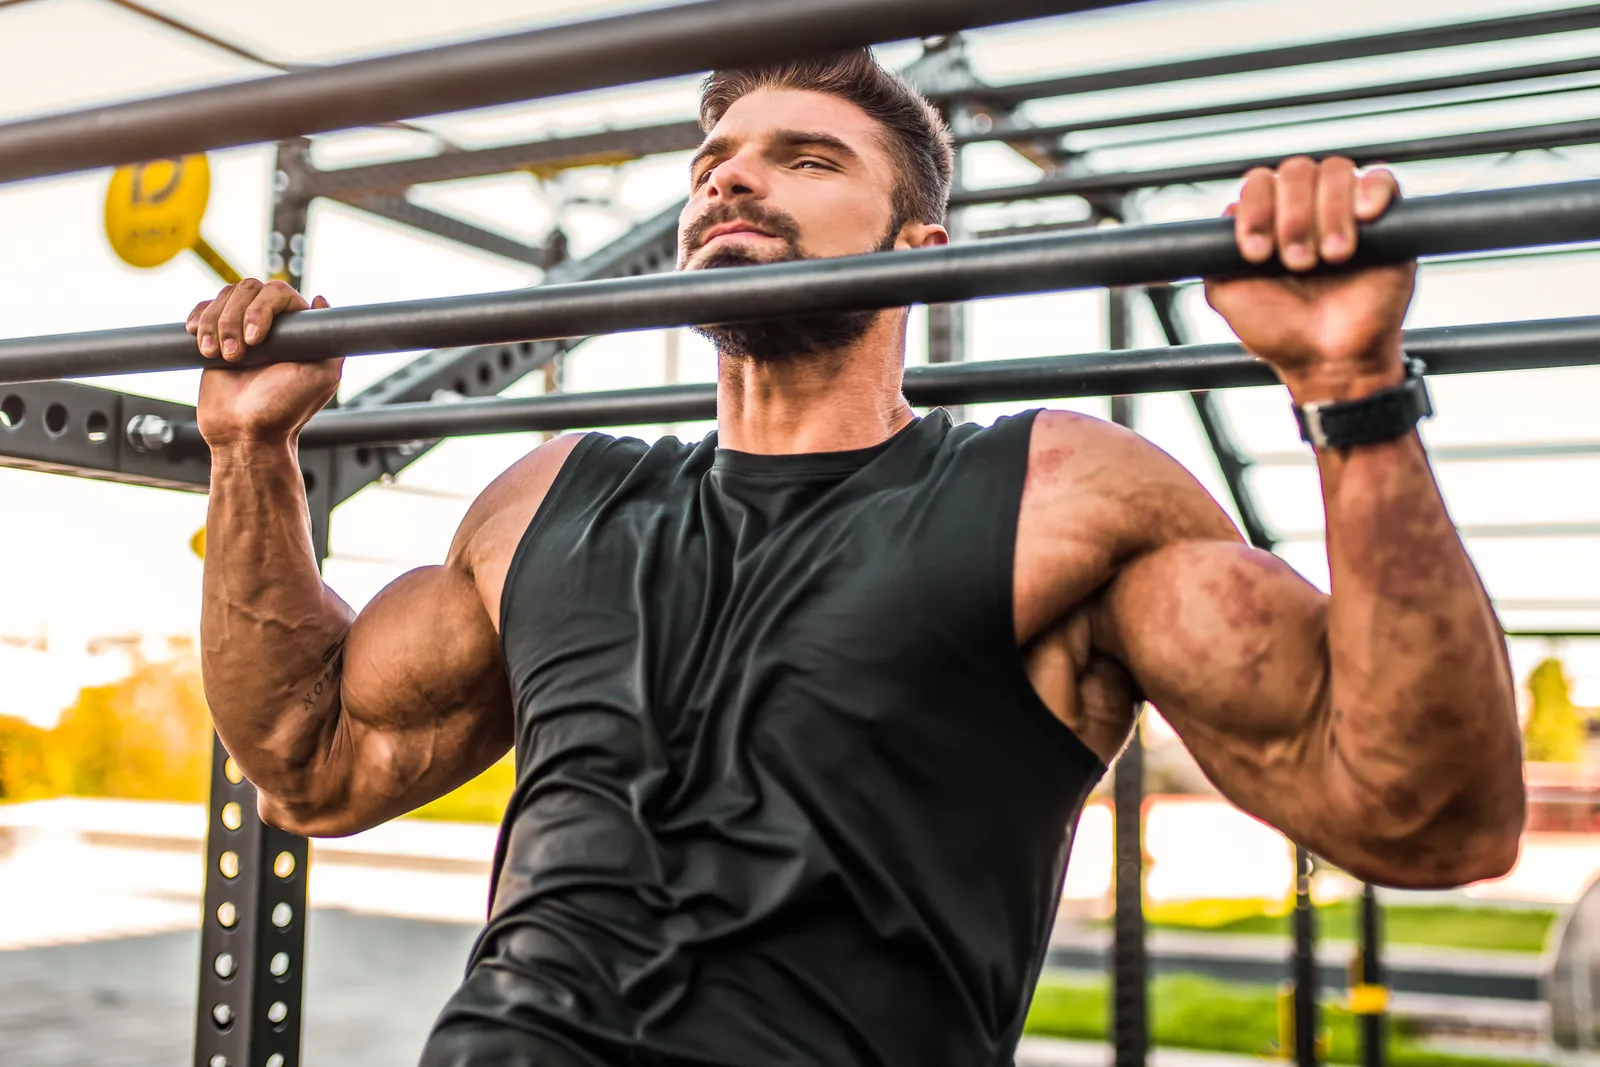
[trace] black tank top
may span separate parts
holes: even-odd
[[[462,988],[442,1015],[434,1038],[489,1052],[494,1063],[539,1063],[539,1041],[560,1046],[563,1063],[970,1067],[1010,1064],[1046,948],[1076,815],[1105,767],[1036,697],[1013,634],[1013,556],[1033,415],[955,428],[940,410],[870,450],[801,455],[752,455],[666,439],[654,444],[590,434],[573,449],[513,558],[502,602],[502,637],[516,708],[517,784],[501,834],[491,915]]]

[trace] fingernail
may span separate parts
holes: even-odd
[[[214,339],[208,335],[201,339],[201,346],[202,352],[209,355],[215,350],[215,344]]]
[[[259,330],[255,324],[246,325],[245,332],[245,341],[249,344],[254,344],[258,342]]]
[[[238,347],[238,343],[230,338],[223,342],[223,353],[225,357],[230,357],[236,354]]]
[[[1261,235],[1247,235],[1243,242],[1243,251],[1247,258],[1258,260],[1267,258],[1272,253],[1272,243],[1271,239]]]
[[[1344,255],[1349,250],[1349,243],[1344,234],[1331,234],[1323,237],[1323,251],[1325,256],[1332,257]]]
[[[1313,265],[1316,257],[1308,245],[1296,243],[1284,246],[1282,259],[1286,264],[1292,267]]]

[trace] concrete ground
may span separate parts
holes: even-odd
[[[198,932],[185,931],[0,952],[0,1061],[7,1067],[188,1067],[192,1055],[199,949]],[[309,916],[304,1064],[349,1067],[399,1067],[414,1063],[434,1017],[459,980],[476,930],[472,926],[313,910]]]

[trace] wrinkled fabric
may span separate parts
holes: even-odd
[[[668,438],[654,445],[590,434],[575,447],[517,550],[505,587],[501,633],[516,706],[517,785],[501,833],[491,911],[462,987],[440,1015],[424,1064],[701,1064],[733,1067],[1010,1064],[1046,947],[1076,816],[1105,767],[1037,699],[1014,638],[1011,567],[1033,415],[957,428],[939,411],[871,450],[808,455],[756,456]]]

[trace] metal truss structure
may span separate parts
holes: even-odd
[[[696,147],[702,135],[695,122],[676,121],[342,169],[314,168],[304,134],[593,88],[619,68],[640,79],[911,35],[924,38],[924,53],[906,73],[947,114],[959,145],[1005,143],[1044,170],[1032,184],[954,191],[952,230],[989,255],[1010,237],[1123,223],[1138,192],[1229,178],[1276,158],[1233,159],[1115,174],[1088,170],[1073,138],[1087,131],[1160,129],[1164,139],[1211,131],[1206,122],[1228,117],[1240,132],[1276,129],[1318,107],[1356,118],[1471,100],[1511,99],[1587,86],[1600,61],[1587,57],[1037,125],[1026,121],[1024,104],[1055,97],[1450,48],[1600,27],[1600,5],[1162,63],[999,86],[974,78],[955,30],[1112,4],[1031,0],[820,0],[801,6],[766,0],[720,0],[278,77],[83,113],[0,126],[0,181],[261,140],[278,140],[268,272],[298,285],[308,256],[307,209],[320,197],[544,271],[530,301],[570,284],[661,275],[675,264],[677,204],[587,257],[571,260],[559,232],[543,244],[525,243],[411,202],[406,191],[426,183],[520,171],[548,177],[579,167],[608,166]],[[319,557],[326,557],[331,510],[373,483],[396,475],[445,438],[467,434],[645,424],[711,417],[715,393],[703,384],[591,394],[561,392],[561,363],[581,336],[432,350],[312,421],[300,443]],[[218,745],[212,780],[196,1067],[294,1067],[299,1061],[307,844],[259,823],[252,791]],[[1114,419],[1133,422],[1131,394],[1186,390],[1250,543],[1269,550],[1278,542],[1251,495],[1251,466],[1293,459],[1248,456],[1234,441],[1215,390],[1271,382],[1270,374],[1234,345],[1192,345],[1173,286],[1159,283],[1112,291],[1107,310],[1111,351],[1098,355],[966,364],[965,309],[957,302],[929,307],[928,366],[908,371],[905,392],[918,406],[1112,394]],[[203,493],[210,473],[192,407],[64,380],[0,385],[0,464]],[[1138,742],[1117,769],[1114,1032],[1117,1067],[1145,1064],[1148,1052],[1139,805],[1143,792]],[[1407,346],[1437,373],[1600,363],[1600,318],[1419,331]],[[1600,143],[1600,122],[1586,120],[1327,149],[1360,162],[1441,160]],[[1089,220],[979,230],[967,220],[974,206],[1074,197],[1089,202]],[[1297,1060],[1315,1063],[1315,972],[1309,907],[1297,909]],[[1148,303],[1169,347],[1133,350],[1129,318],[1139,300]],[[546,375],[546,395],[509,401],[497,395],[531,374]],[[721,21],[736,14],[753,25],[719,46]],[[1527,229],[1530,213],[1501,211],[1499,221]],[[1461,248],[1481,249],[1486,216]],[[1378,981],[1375,933],[1364,957]],[[1366,1062],[1376,1064],[1382,1044],[1371,1040]],[[1531,205],[1527,192],[1495,195]]]

